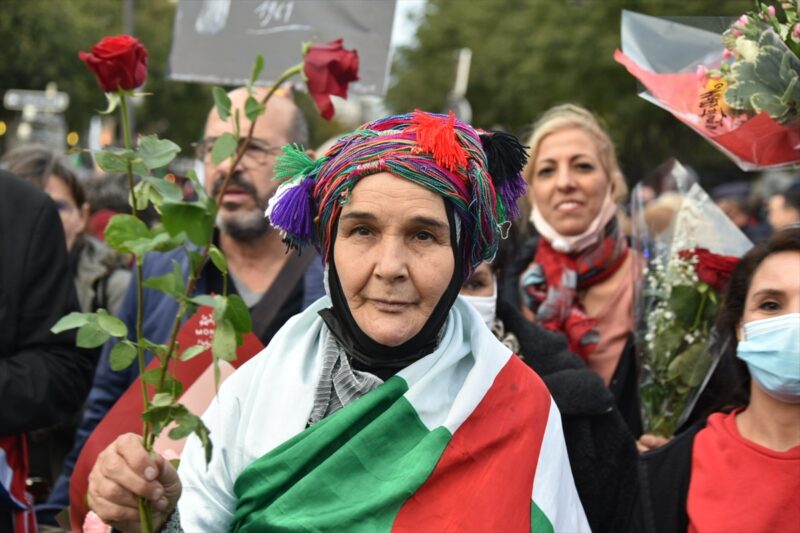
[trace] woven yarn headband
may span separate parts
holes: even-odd
[[[266,214],[273,226],[281,230],[285,242],[296,249],[312,244],[320,248],[324,261],[328,260],[333,229],[343,206],[348,203],[350,194],[360,178],[384,172],[406,179],[438,194],[451,205],[461,224],[466,277],[480,262],[494,258],[503,229],[518,214],[517,199],[525,193],[525,182],[521,174],[527,152],[514,136],[501,132],[479,132],[453,116],[416,111],[408,114],[391,116],[368,123],[339,139],[324,156],[314,162],[298,145],[286,145],[276,164],[275,179],[285,180],[269,203]]]

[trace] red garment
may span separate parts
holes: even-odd
[[[710,416],[706,427],[696,435],[693,447],[691,478],[687,500],[690,533],[723,532],[771,533],[800,532],[800,445],[782,453],[774,451],[745,439],[739,434],[735,419],[737,411],[729,414],[717,413]]]

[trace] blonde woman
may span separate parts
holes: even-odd
[[[537,235],[523,244],[505,283],[505,295],[514,300],[528,319],[554,331],[562,332],[568,339],[570,351],[577,354],[599,375],[614,394],[617,404],[632,432],[637,436],[641,433],[632,338],[633,320],[632,255],[617,220],[619,205],[628,192],[609,135],[592,113],[578,106],[567,104],[550,109],[538,121],[529,140],[529,160],[524,171],[531,207],[530,220]]]

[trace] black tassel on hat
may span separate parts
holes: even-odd
[[[526,184],[521,172],[528,158],[526,147],[513,135],[500,131],[490,131],[480,134],[481,143],[488,160],[488,168],[496,191],[501,197],[506,208],[507,220],[513,220],[519,216],[519,209],[516,199],[525,194]]]

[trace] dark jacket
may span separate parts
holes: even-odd
[[[592,531],[605,532],[625,531],[629,526],[637,490],[637,465],[638,455],[633,437],[615,406],[614,398],[599,376],[587,367],[579,357],[568,351],[566,338],[530,322],[512,305],[499,300],[497,314],[507,330],[518,338],[522,360],[542,377],[561,413],[565,439],[574,480]]]
[[[613,395],[618,409],[633,435],[638,438],[643,432],[638,392],[638,386],[636,354],[632,331],[628,338],[610,383],[609,388]],[[534,259],[538,245],[538,237],[535,236],[524,242],[506,268],[504,272],[500,287],[500,297],[517,309],[520,309],[521,303],[519,288],[519,280],[522,273]]]
[[[702,420],[673,438],[666,445],[641,455],[640,460],[640,491],[633,523],[631,531],[639,533],[670,533],[687,531],[689,523],[687,508],[687,502],[691,473],[693,443],[697,433],[705,427],[706,421]]]
[[[114,344],[113,339],[104,346],[83,416],[71,451],[65,462],[63,472],[58,479],[46,504],[37,507],[37,513],[42,521],[53,524],[53,515],[69,505],[69,480],[81,450],[94,429],[118,399],[138,376],[138,366],[134,364],[121,371],[111,371],[109,359],[111,349]],[[302,310],[324,294],[321,263],[317,257],[310,264],[267,329],[259,337],[265,345],[288,319]],[[177,300],[157,290],[144,288],[143,336],[156,343],[164,343],[168,341],[174,319],[178,310]],[[185,275],[188,275],[188,261],[182,249],[162,254],[150,254],[144,261],[144,279],[163,275],[173,270],[172,261],[177,261]],[[196,294],[223,293],[222,275],[209,260],[202,272],[195,289]],[[119,316],[126,324],[130,335],[135,335],[137,290],[137,280],[133,276]],[[235,284],[228,282],[228,293],[236,293]],[[148,363],[153,354],[148,354]]]
[[[4,171],[0,171],[0,435],[13,435],[49,426],[79,411],[91,384],[94,360],[92,352],[76,348],[74,330],[54,336],[49,329],[63,316],[78,309],[74,286],[67,270],[67,253],[63,229],[56,207],[49,197],[36,187]],[[6,511],[0,509],[0,531],[7,531],[9,516]]]

